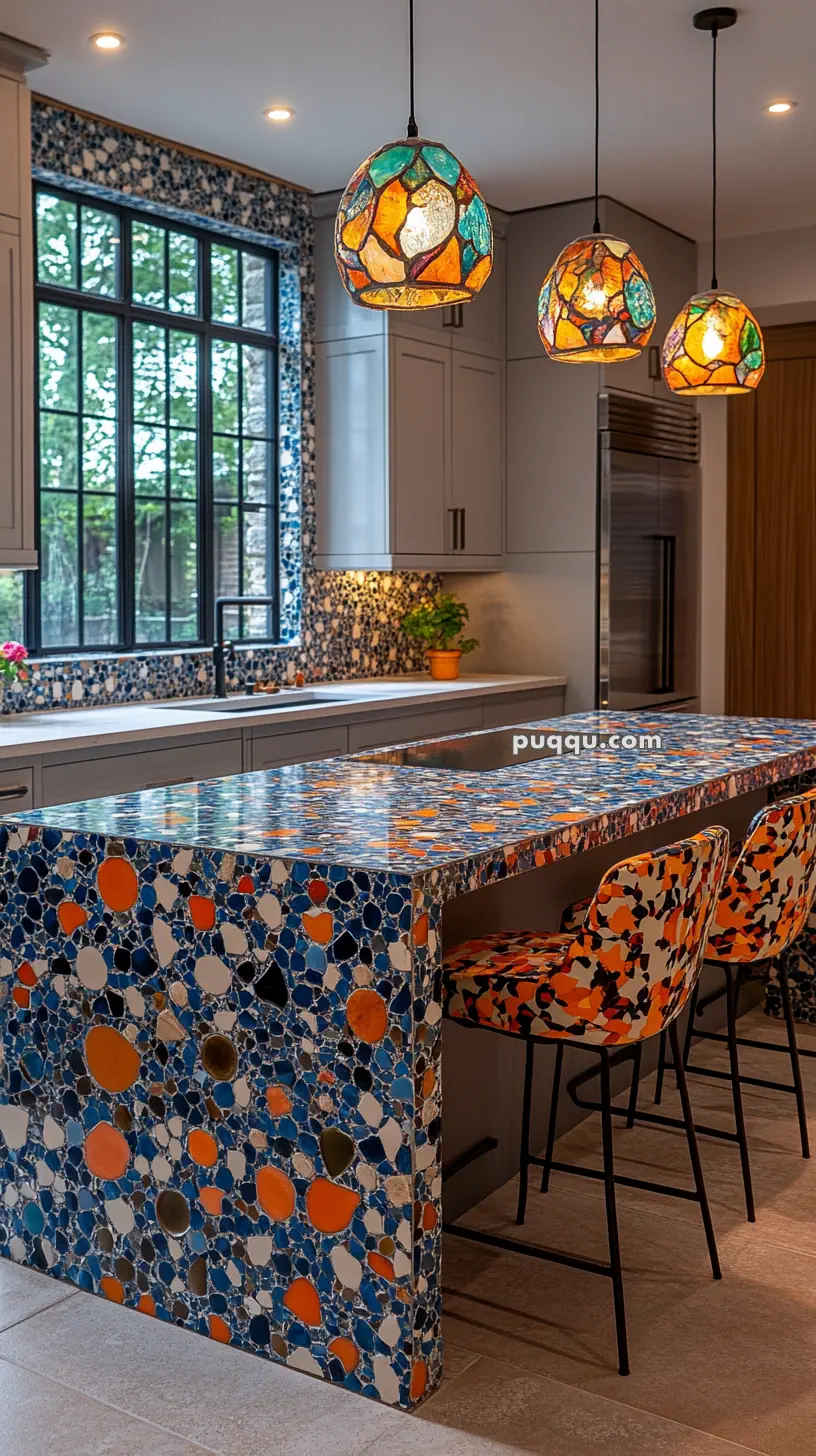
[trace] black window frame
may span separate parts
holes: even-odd
[[[38,549],[40,544],[40,421],[39,312],[41,303],[74,307],[81,318],[84,313],[115,315],[119,319],[117,347],[117,559],[119,638],[116,642],[42,647],[40,570],[25,573],[24,617],[28,650],[38,658],[181,651],[212,646],[214,640],[215,560],[213,454],[212,349],[214,339],[239,345],[239,410],[243,411],[243,345],[268,351],[268,411],[275,439],[270,440],[271,470],[267,567],[274,604],[269,610],[270,635],[244,635],[245,618],[242,610],[231,640],[261,645],[281,645],[280,558],[280,290],[278,250],[221,229],[180,220],[173,212],[131,207],[86,190],[35,182],[33,190],[34,232],[34,302],[37,333],[35,356],[35,500]],[[189,333],[197,337],[199,352],[197,419],[198,449],[198,635],[184,640],[137,642],[135,630],[135,512],[133,392],[133,327],[136,322]],[[141,223],[165,228],[165,288],[169,289],[168,247],[170,231],[190,235],[196,241],[198,269],[197,307],[195,315],[132,302],[132,231]],[[221,323],[212,319],[210,248],[222,245],[238,251],[238,306],[243,299],[243,253],[267,260],[267,306],[268,330]],[[43,194],[72,202],[78,208],[77,257],[78,276],[75,288],[40,281],[37,200]],[[114,298],[81,288],[81,209],[84,205],[114,215],[119,225],[118,297]],[[239,583],[243,578],[246,503],[244,499],[243,441],[238,433],[239,478],[237,482]],[[82,578],[79,574],[78,635],[83,635]],[[80,515],[78,527],[78,558],[81,573],[84,547]],[[168,582],[166,613],[169,621],[172,600]]]

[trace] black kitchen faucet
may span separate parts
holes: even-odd
[[[213,659],[215,683],[215,693],[218,698],[228,697],[226,670],[227,655],[233,644],[224,639],[224,612],[227,607],[258,606],[276,607],[277,599],[271,596],[252,597],[248,596],[217,597],[215,604],[215,627],[213,653]]]

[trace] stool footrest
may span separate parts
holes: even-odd
[[[611,1266],[528,1243],[463,1227],[455,1223],[443,1223],[442,1227],[444,1233],[489,1246],[538,1258],[542,1260],[589,1272],[603,1275],[611,1278],[614,1274]]]
[[[614,1173],[614,1182],[619,1185],[667,1195],[698,1203],[700,1199],[696,1191]],[[539,1157],[530,1157],[530,1163],[542,1167],[549,1167],[550,1170],[603,1181],[604,1173],[601,1169],[587,1168],[554,1160],[548,1163],[546,1159]]]

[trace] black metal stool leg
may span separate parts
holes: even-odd
[[[528,1187],[528,1173],[530,1158],[530,1129],[533,1080],[533,1060],[536,1042],[530,1037],[526,1043],[526,1052],[522,1120],[519,1181],[519,1195],[516,1218],[516,1225],[524,1224]]]
[[[602,1130],[605,1196],[611,1271],[613,1285],[616,1331],[619,1362],[619,1373],[624,1376],[629,1374],[629,1365],[624,1296],[616,1202],[612,1128],[610,1067],[608,1053],[604,1048],[600,1051],[601,1069]]]
[[[725,971],[727,982],[727,1027],[733,1102],[736,1127],[743,1177],[747,1218],[751,1223],[756,1221],[749,1154],[740,1080],[737,1033],[738,1003],[740,985],[739,974],[726,965]]]
[[[806,1159],[810,1157],[806,1109],[794,1019],[791,999],[788,973],[783,954],[777,962],[777,968],[784,1015],[786,1026],[799,1123],[802,1157]]]
[[[656,1084],[654,1101],[656,1105],[661,1105],[663,1090],[667,1060],[666,1052],[667,1048],[667,1034],[664,1030],[660,1035],[659,1048],[659,1053]]]
[[[556,1050],[552,1087],[547,1141],[541,1183],[541,1193],[547,1193],[549,1186],[550,1172],[554,1148],[558,1107],[561,1080],[564,1049],[563,1041],[559,1041]]]
[[[633,1058],[633,1067],[626,1127],[632,1129],[635,1124],[642,1058],[642,1042],[636,1042]]]
[[[699,979],[692,992],[689,1002],[688,1018],[684,1040],[683,1057],[684,1068],[688,1067],[692,1043],[695,1020],[699,997]]]
[[[696,1136],[685,1068],[682,1059],[676,1019],[670,1024],[669,1033],[689,1152],[714,1279],[722,1279],[715,1236]]]

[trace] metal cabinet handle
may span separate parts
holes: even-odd
[[[178,785],[191,783],[195,782],[194,776],[181,779],[174,779],[170,781],[163,780],[158,782],[148,783],[143,786],[145,791],[160,788],[170,788]]]
[[[660,354],[659,346],[651,345],[648,350],[648,376],[651,380],[660,381],[662,377]]]
[[[451,525],[451,540],[452,544],[451,548],[454,552],[458,550],[458,510],[454,508],[448,508],[448,515]]]
[[[0,788],[0,800],[8,801],[26,798],[30,791],[28,785],[17,785],[4,788]]]
[[[460,545],[459,549],[463,551],[465,550],[466,537],[465,528],[466,513],[465,508],[461,508],[460,513],[460,530],[459,535]]]
[[[460,303],[447,307],[444,312],[449,313],[449,317],[443,317],[443,327],[449,328],[460,329],[464,327],[464,318],[463,305]]]

